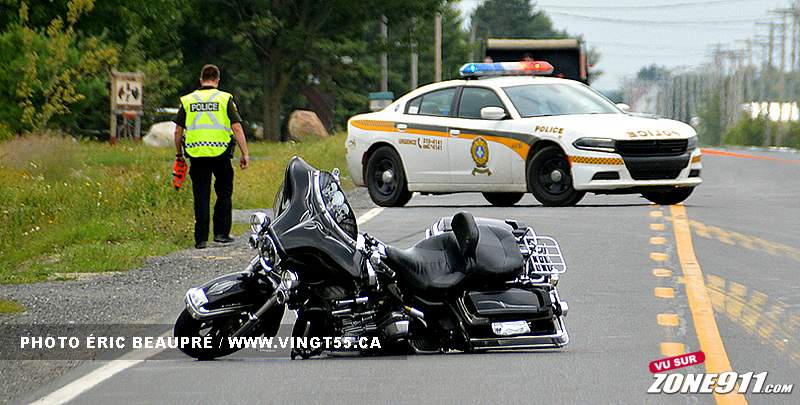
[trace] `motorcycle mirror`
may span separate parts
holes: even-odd
[[[337,183],[340,183],[340,169],[338,168],[334,168],[331,173]]]

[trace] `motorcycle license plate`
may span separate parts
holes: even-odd
[[[496,322],[492,323],[492,328],[494,333],[499,336],[509,336],[523,334],[531,332],[529,325],[526,321],[512,321],[510,322]]]

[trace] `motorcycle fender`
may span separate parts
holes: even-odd
[[[247,310],[253,307],[261,305],[275,288],[267,282],[248,271],[244,271],[220,276],[198,287],[193,288],[186,292],[185,300],[187,309],[194,318],[200,320],[213,318]]]

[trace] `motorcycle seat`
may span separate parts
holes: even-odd
[[[395,270],[399,276],[412,286],[422,291],[441,292],[456,288],[464,281],[477,281],[500,282],[513,279],[523,271],[523,259],[511,230],[505,227],[485,225],[477,225],[472,215],[464,211],[455,215],[452,220],[452,230],[423,240],[407,250],[387,247],[387,264]]]
[[[455,287],[463,281],[466,275],[463,273],[464,261],[460,256],[457,242],[452,232],[448,232],[421,241],[409,249],[400,249],[392,247],[386,247],[386,263],[395,270],[398,276],[413,288],[423,291],[436,292],[446,291]]]

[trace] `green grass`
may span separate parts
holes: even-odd
[[[25,311],[25,307],[18,303],[10,300],[0,299],[0,314],[10,314],[21,313]]]
[[[46,280],[56,273],[61,274],[126,270],[141,265],[145,258],[192,246],[193,213],[190,182],[177,192],[171,188],[171,171],[174,152],[171,148],[157,149],[135,143],[123,143],[116,146],[92,142],[77,142],[65,138],[29,136],[0,144],[0,239],[0,283],[20,283]],[[269,208],[282,179],[284,166],[293,155],[301,156],[321,169],[341,168],[345,178],[344,135],[338,134],[322,141],[302,144],[254,143],[250,145],[251,167],[244,171],[236,170],[234,190],[234,208]],[[247,227],[237,225],[233,230],[238,233]]]

